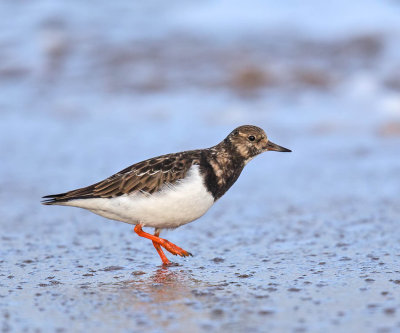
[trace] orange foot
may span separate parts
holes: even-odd
[[[174,255],[179,255],[183,257],[192,256],[192,254],[188,252],[174,244],[165,239],[159,237],[159,231],[157,228],[154,235],[147,233],[142,230],[142,226],[139,224],[135,226],[134,231],[140,236],[152,240],[153,244],[159,255],[164,265],[172,264],[165,255],[161,247],[161,246]]]
[[[167,240],[160,238],[161,242],[159,244],[165,248],[168,251],[174,255],[178,255],[183,257],[192,256],[192,254],[172,243]]]

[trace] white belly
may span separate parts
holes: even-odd
[[[202,216],[214,204],[214,198],[207,190],[200,175],[198,166],[192,166],[185,179],[179,181],[173,185],[166,185],[162,190],[151,195],[139,193],[123,195],[113,198],[102,198],[80,199],[70,201],[65,203],[66,205],[84,208],[104,217],[132,224],[136,224],[140,223],[144,226],[159,228],[175,228],[192,221]]]

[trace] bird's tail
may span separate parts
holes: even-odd
[[[59,205],[64,203],[70,200],[70,198],[68,198],[67,193],[60,193],[62,194],[48,195],[42,197],[42,199],[45,199],[40,202],[44,205]]]

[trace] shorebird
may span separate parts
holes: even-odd
[[[185,257],[192,254],[165,239],[159,237],[161,229],[173,229],[193,221],[204,215],[213,204],[226,193],[238,178],[246,164],[256,156],[267,151],[290,152],[291,150],[280,146],[270,141],[262,128],[250,125],[244,125],[235,129],[221,142],[210,148],[187,151],[169,154],[156,157],[134,164],[98,183],[64,193],[44,196],[43,204],[71,206],[87,209],[94,213],[110,219],[124,222],[135,225],[134,232],[140,236],[151,240],[164,265],[171,264],[162,249],[162,247],[174,255]],[[150,227],[155,228],[154,235],[143,231],[142,227]]]

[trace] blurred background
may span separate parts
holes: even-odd
[[[400,238],[398,231],[400,212],[400,2],[395,0],[277,1],[143,1],[5,1],[0,1],[0,320],[3,331],[34,329],[41,331],[78,331],[84,328],[98,331],[144,329],[151,331],[219,330],[320,331],[393,332],[400,329],[399,274]],[[133,234],[130,225],[105,220],[88,212],[60,207],[44,207],[39,204],[41,195],[57,193],[91,184],[145,158],[172,152],[212,146],[222,140],[234,127],[250,123],[264,128],[271,140],[294,151],[290,154],[265,153],[247,166],[234,188],[202,219],[164,236],[197,256],[190,259],[173,258],[180,266],[163,269],[151,244]]]

